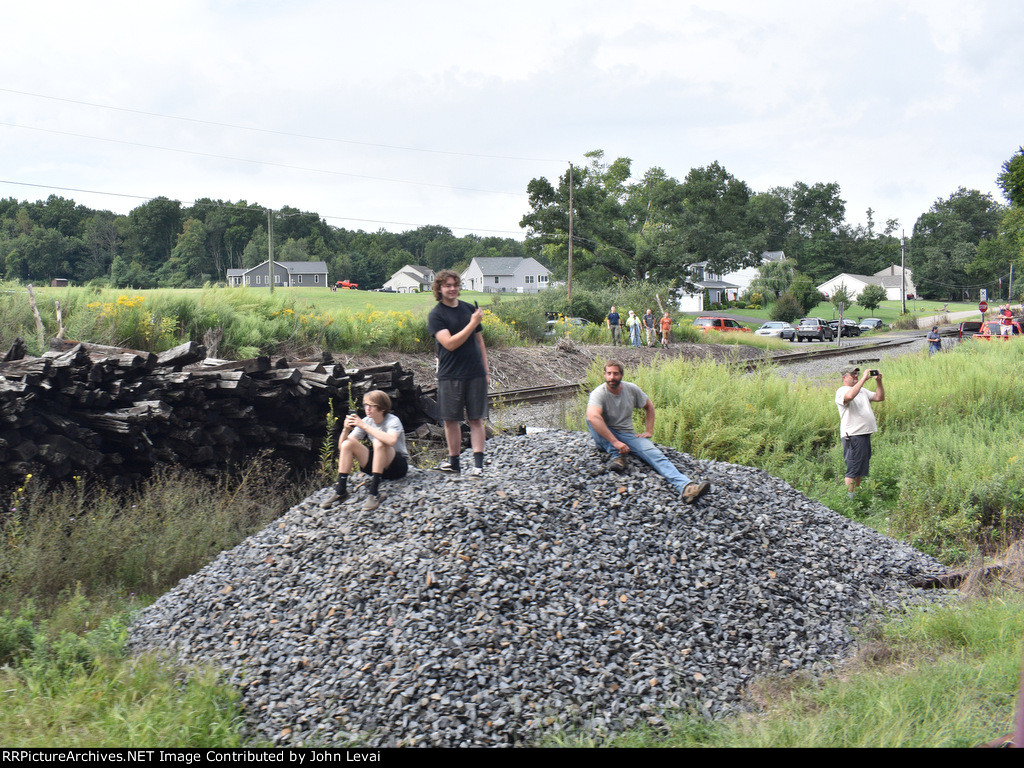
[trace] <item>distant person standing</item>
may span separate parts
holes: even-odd
[[[616,306],[611,306],[610,312],[607,316],[606,323],[610,331],[613,346],[617,346],[620,340],[621,326],[621,320],[620,316],[616,311]]]
[[[669,347],[669,342],[670,334],[672,326],[672,321],[667,311],[665,311],[660,321],[660,328],[662,337],[661,342],[661,347]]]
[[[1005,304],[1000,308],[1001,321],[1000,319],[1001,325],[1000,329],[1001,335],[1007,336],[1012,335],[1013,316],[1012,311],[1009,306],[1009,304]]]
[[[938,332],[938,326],[934,325],[927,336],[926,340],[929,346],[929,356],[933,356],[937,352],[941,351],[941,337]]]
[[[651,309],[647,309],[643,317],[643,323],[646,333],[646,343],[648,347],[654,346],[654,342],[656,335],[656,319],[652,313]]]
[[[629,315],[626,323],[630,338],[630,345],[637,348],[641,346],[641,330],[642,324],[640,319],[635,314],[633,310],[629,310]]]
[[[885,396],[881,372],[868,370],[862,377],[858,366],[847,366],[841,372],[843,385],[836,390],[835,399],[841,422],[840,427],[844,458],[846,466],[845,481],[850,499],[860,486],[862,478],[868,476],[871,453],[871,435],[877,431],[877,423],[870,403],[883,401]],[[877,387],[875,393],[863,388],[868,378],[875,378]]]
[[[444,425],[449,458],[439,469],[459,474],[462,440],[460,423],[464,414],[469,426],[474,465],[466,474],[479,475],[483,474],[485,439],[484,420],[487,416],[489,365],[481,327],[484,311],[459,299],[461,279],[458,273],[451,270],[441,270],[434,278],[433,290],[437,303],[428,316],[428,332],[435,338],[438,358],[437,378],[438,414]]]

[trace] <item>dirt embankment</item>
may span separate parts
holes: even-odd
[[[742,360],[761,357],[764,353],[759,349],[742,345],[712,345],[685,343],[676,343],[667,348],[635,348],[620,346],[578,344],[570,340],[555,346],[522,347],[487,350],[492,377],[492,389],[500,391],[529,387],[582,382],[595,360],[619,359],[628,370],[632,366],[677,358],[693,359]],[[405,354],[382,351],[380,355],[346,355],[334,352],[334,358],[349,368],[358,368],[398,361],[404,369],[413,371],[415,382],[424,388],[435,385],[435,357],[430,354]]]

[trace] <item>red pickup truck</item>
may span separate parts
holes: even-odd
[[[1013,336],[1021,335],[1024,331],[1017,320],[1012,320],[1010,334],[1004,335],[1002,331],[1002,324],[999,320],[983,322],[978,332],[973,334],[973,338],[986,341],[995,339],[1002,340],[1006,340]]]

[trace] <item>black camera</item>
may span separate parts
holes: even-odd
[[[877,377],[879,374],[879,370],[875,369],[871,369],[870,371],[869,369],[869,376],[873,377]]]

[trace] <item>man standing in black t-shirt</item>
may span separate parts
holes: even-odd
[[[433,281],[433,291],[437,304],[428,316],[428,331],[435,338],[438,360],[437,378],[438,386],[438,414],[444,423],[449,459],[439,468],[456,473],[460,472],[461,432],[460,423],[464,414],[469,426],[474,465],[466,474],[479,476],[483,472],[485,437],[484,420],[487,414],[487,402],[489,367],[481,326],[483,311],[459,299],[461,280],[459,274],[451,270],[440,270]]]

